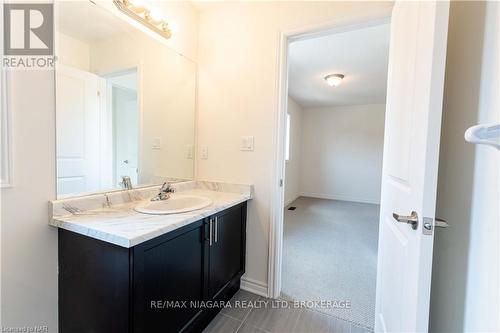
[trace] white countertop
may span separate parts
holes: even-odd
[[[179,228],[251,199],[251,185],[224,185],[220,183],[198,182],[192,182],[194,186],[189,186],[181,191],[182,194],[189,194],[207,197],[212,200],[212,204],[207,207],[190,212],[167,215],[149,215],[136,212],[133,208],[147,200],[152,196],[142,195],[136,191],[135,198],[140,197],[140,200],[131,200],[127,202],[115,204],[104,194],[90,199],[94,204],[102,198],[106,198],[106,206],[101,203],[99,207],[89,207],[89,197],[82,197],[80,203],[77,198],[55,201],[51,203],[53,215],[49,223],[50,225],[94,238],[128,248]],[[151,194],[151,188],[144,192]],[[224,192],[228,188],[233,192]],[[85,200],[87,208],[77,208],[85,206]],[[235,187],[240,189],[235,191]]]

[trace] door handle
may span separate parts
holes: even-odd
[[[213,221],[211,218],[209,221],[209,246],[212,246],[213,242],[212,235],[213,237]]]
[[[214,243],[217,243],[218,241],[218,218],[216,215],[215,220],[215,232],[214,230],[215,235],[215,239]]]
[[[123,163],[128,164],[129,162],[129,160],[127,159],[123,161]]]
[[[445,228],[449,227],[449,225],[446,221],[446,220],[438,218],[435,218],[435,221],[434,226],[436,227]]]
[[[411,215],[407,216],[400,215],[396,213],[392,213],[393,217],[397,222],[411,224],[412,229],[415,230],[417,229],[418,225],[418,216],[417,212],[413,211],[412,211]]]

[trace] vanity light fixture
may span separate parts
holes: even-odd
[[[331,87],[336,87],[340,85],[344,77],[344,75],[342,74],[332,74],[325,76],[325,78],[324,78],[328,85],[333,86]]]
[[[158,13],[155,12],[142,5],[140,1],[120,0],[113,0],[113,2],[118,9],[129,16],[152,30],[167,39],[169,39],[172,34],[167,22],[159,17]]]

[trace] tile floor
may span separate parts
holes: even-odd
[[[203,332],[206,333],[305,333],[371,333],[372,331],[366,329],[328,315],[310,309],[302,308],[281,308],[270,306],[272,300],[241,290],[231,299],[231,307],[224,308]],[[243,307],[236,305],[244,305],[248,305]],[[254,307],[248,306],[253,303]]]

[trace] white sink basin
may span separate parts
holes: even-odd
[[[187,212],[203,208],[208,206],[212,204],[212,200],[201,196],[191,195],[173,194],[168,200],[151,201],[138,205],[133,209],[138,212],[146,214],[161,215],[181,213]]]

